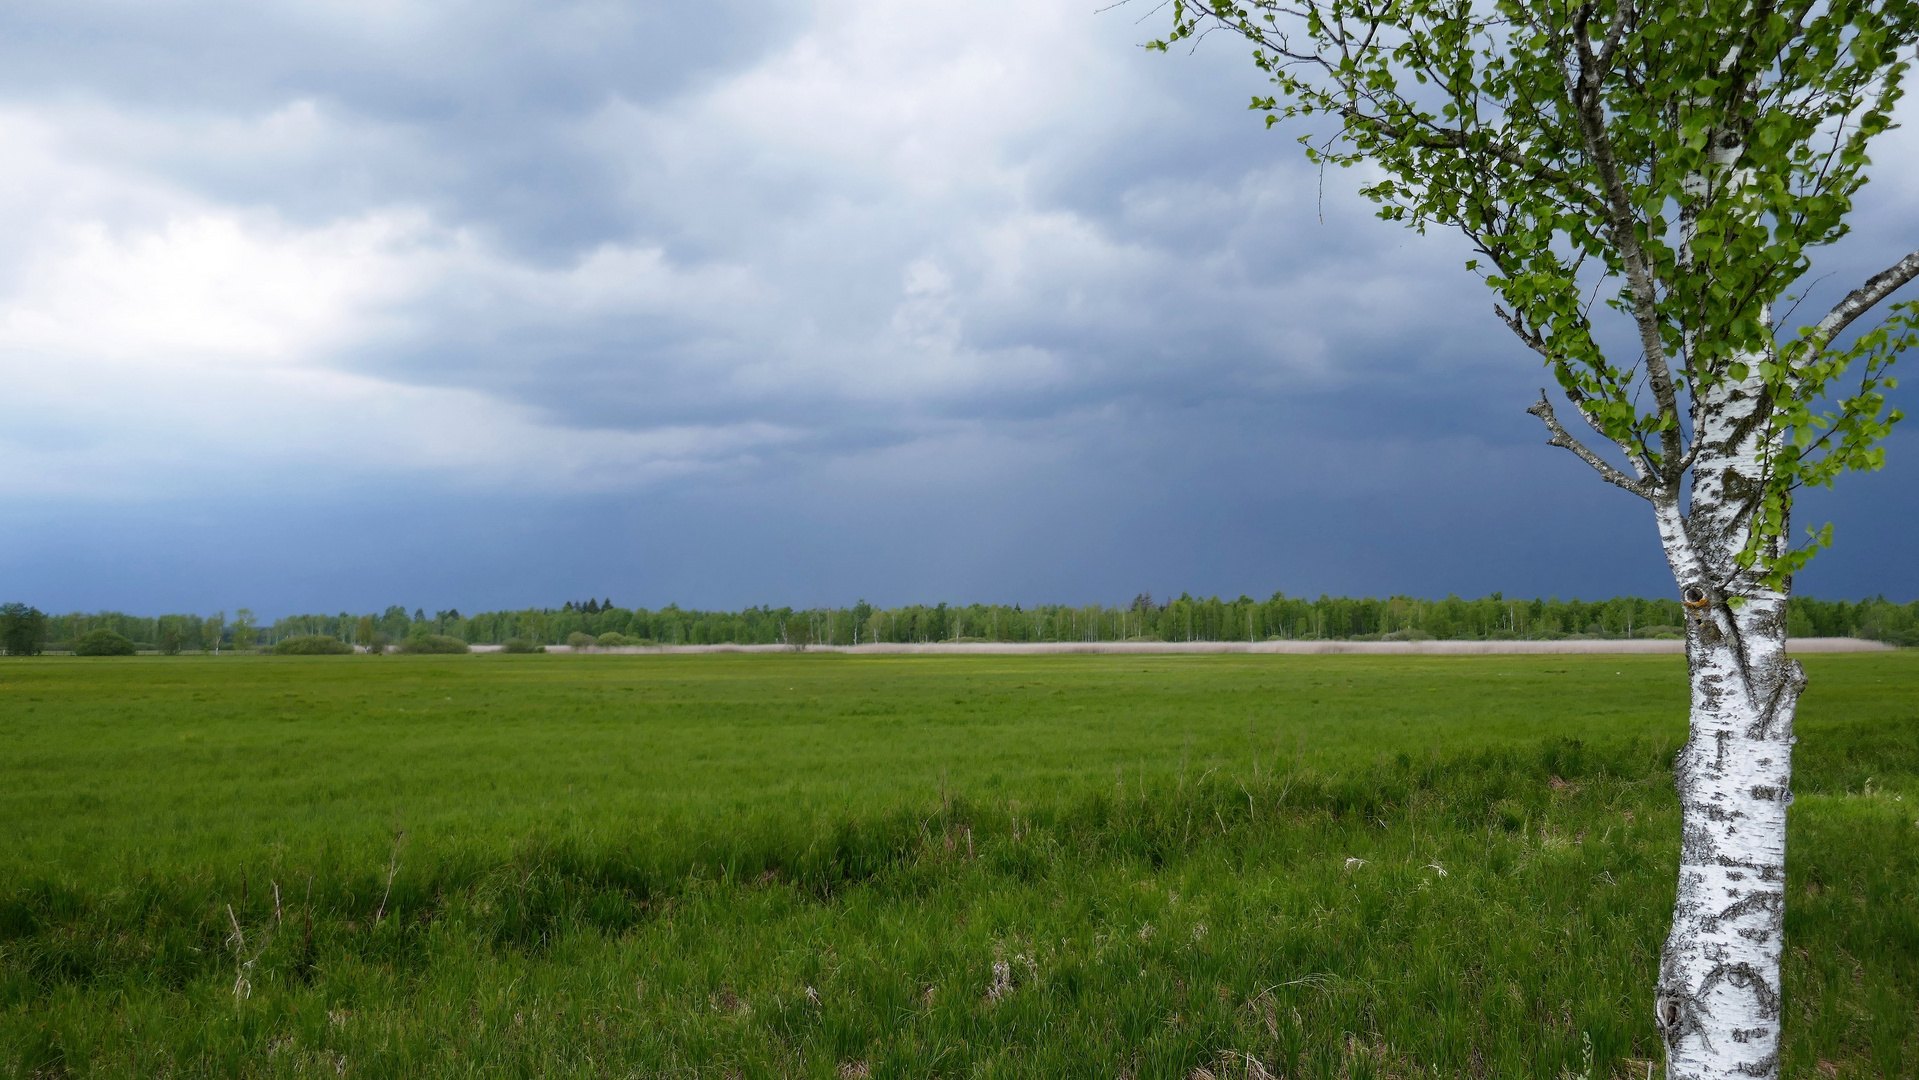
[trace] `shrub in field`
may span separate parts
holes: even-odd
[[[338,639],[324,635],[302,635],[282,640],[274,645],[273,652],[283,655],[351,655],[355,651],[351,645]]]
[[[577,649],[590,648],[598,643],[592,636],[582,632],[574,632],[568,635],[566,643],[570,648]]]
[[[634,643],[625,636],[617,632],[609,632],[600,635],[597,640],[597,644],[602,647],[619,647]]]
[[[0,649],[9,655],[37,655],[40,651],[45,628],[45,615],[36,608],[17,602],[0,606]]]
[[[91,656],[134,655],[137,650],[134,642],[122,635],[106,628],[98,628],[83,635],[72,642],[72,650],[75,655]]]
[[[397,652],[409,654],[463,654],[471,651],[469,645],[461,639],[443,635],[428,635],[423,637],[409,638],[398,647]]]
[[[507,653],[542,653],[546,651],[544,646],[521,638],[511,638],[503,643],[501,651]]]

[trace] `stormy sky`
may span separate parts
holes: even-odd
[[[1496,320],[1459,239],[1376,221],[1349,171],[1322,175],[1244,105],[1263,86],[1243,47],[1219,37],[1169,57],[1140,49],[1166,17],[1143,2],[1101,12],[1085,0],[713,0],[707,3],[15,0],[0,23],[0,596],[54,609],[317,611],[546,605],[593,595],[631,606],[1129,600],[1136,592],[1667,595],[1671,590],[1643,504],[1601,484],[1522,412],[1548,376]],[[1802,521],[1836,520],[1838,545],[1799,580],[1814,595],[1919,595],[1910,537],[1919,520],[1919,435],[1894,437],[1888,469],[1805,499]],[[1815,304],[1919,245],[1919,144],[1903,130],[1883,139],[1853,235],[1821,259]]]

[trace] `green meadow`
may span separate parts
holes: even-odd
[[[783,654],[742,656],[152,657],[0,660],[0,1075],[23,1077],[1169,1077],[1641,1077],[1658,1074],[1650,985],[1671,902],[1679,836],[1668,765],[1684,733],[1684,661],[1656,656],[1318,657],[1294,656],[864,657]],[[1801,707],[1787,918],[1786,1076],[1899,1077],[1919,1072],[1919,652],[1807,657],[1812,683]]]

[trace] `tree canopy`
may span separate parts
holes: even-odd
[[[1913,342],[1919,308],[1902,302],[1866,333],[1846,335],[1853,322],[1919,273],[1918,251],[1850,290],[1819,319],[1792,323],[1814,252],[1848,234],[1846,217],[1867,177],[1869,141],[1889,128],[1911,59],[1919,6],[1908,2],[1565,2],[1561,0],[1174,0],[1172,32],[1155,49],[1217,29],[1244,36],[1279,93],[1253,99],[1270,124],[1300,118],[1308,156],[1325,166],[1372,165],[1379,173],[1360,189],[1388,220],[1458,228],[1477,251],[1468,265],[1498,294],[1497,315],[1543,359],[1578,417],[1604,440],[1598,453],[1561,424],[1545,394],[1534,408],[1558,445],[1574,451],[1609,482],[1655,502],[1680,499],[1686,475],[1707,445],[1699,410],[1716,396],[1751,395],[1753,422],[1782,437],[1758,439],[1761,468],[1724,494],[1737,508],[1737,576],[1775,586],[1831,539],[1830,525],[1795,547],[1786,535],[1792,490],[1883,463],[1881,441],[1900,416],[1885,401],[1890,361]],[[1625,333],[1609,336],[1593,318],[1598,300],[1626,317]]]

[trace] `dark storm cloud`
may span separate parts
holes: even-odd
[[[0,565],[31,576],[45,603],[186,606],[223,573],[251,581],[257,607],[369,605],[407,581],[440,591],[410,604],[522,603],[611,589],[629,603],[944,598],[1109,599],[1154,590],[1660,590],[1657,552],[1636,508],[1548,449],[1524,411],[1545,373],[1496,323],[1459,240],[1378,222],[1344,170],[1323,176],[1243,107],[1261,83],[1236,47],[1159,57],[1137,47],[1157,26],[1059,3],[731,3],[15,4],[0,14],[0,137],[15,146],[16,192],[0,211],[21,241],[0,262],[10,354],[31,407],[35,482],[17,487]],[[258,541],[252,565],[143,551],[138,573],[101,573],[120,541],[63,546],[74,525],[122,517],[166,536],[237,527]],[[1833,282],[1857,278],[1914,244],[1911,189],[1900,179],[1870,190]],[[395,555],[381,567],[332,557],[322,519],[379,525]],[[1903,467],[1871,489],[1896,496],[1836,512],[1909,522],[1913,470]],[[466,538],[429,573],[416,564],[444,528]],[[1891,532],[1873,523],[1855,559],[1868,568]],[[298,586],[275,574],[276,558],[320,565]],[[530,552],[564,548],[568,560],[528,570]]]

